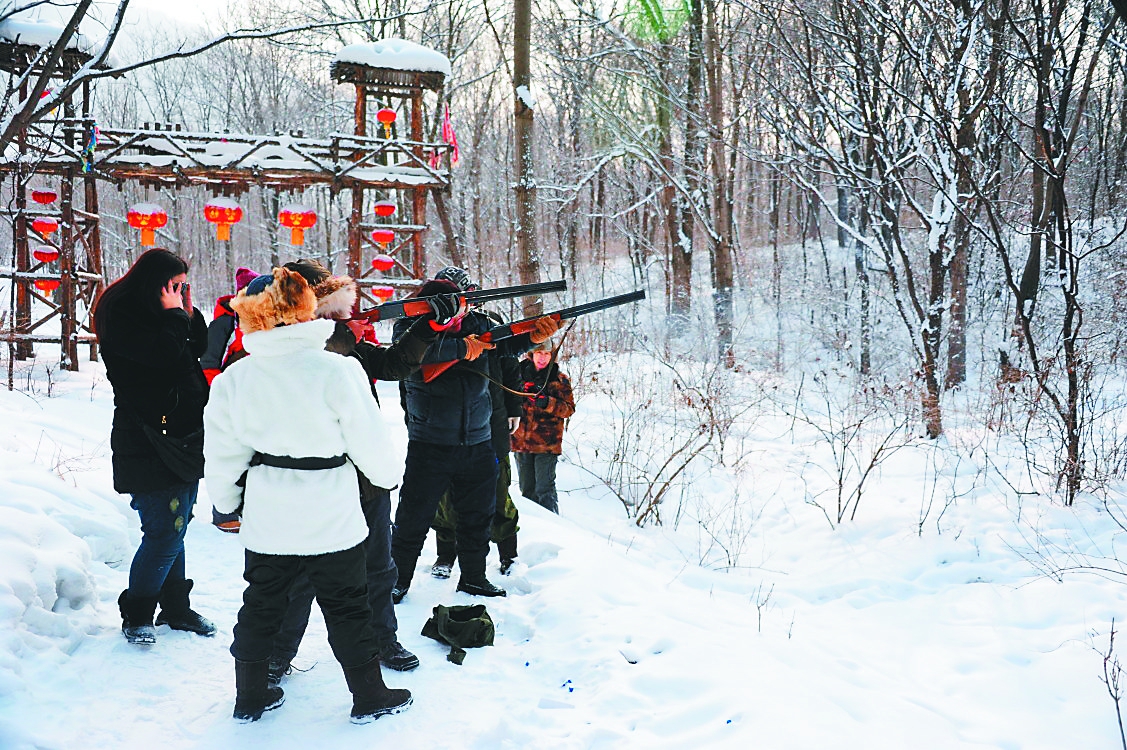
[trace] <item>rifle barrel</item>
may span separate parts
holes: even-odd
[[[505,299],[520,296],[531,296],[537,294],[566,291],[567,285],[565,280],[552,281],[482,290],[476,290],[467,292],[462,295],[469,302],[479,302],[500,299]]]
[[[568,319],[616,306],[618,306],[645,299],[646,295],[644,290],[635,290],[635,291],[579,305],[550,313],[552,315],[557,315],[562,319]]]

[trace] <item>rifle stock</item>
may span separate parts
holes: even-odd
[[[595,301],[494,327],[479,336],[480,341],[492,343],[533,331],[538,320],[550,318],[557,322],[578,317],[582,315],[642,300],[646,296],[644,290],[636,290],[632,292]],[[426,364],[421,367],[424,382],[429,383],[455,365],[458,360]]]

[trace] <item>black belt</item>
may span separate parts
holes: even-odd
[[[250,462],[250,467],[262,465],[271,467],[298,470],[322,470],[336,468],[344,465],[347,461],[347,454],[330,457],[303,457],[297,458],[289,456],[278,456],[256,452]]]

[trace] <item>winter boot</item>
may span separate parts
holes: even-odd
[[[401,585],[397,583],[392,587],[391,594],[393,604],[399,604],[406,596],[409,587],[405,585]]]
[[[150,645],[156,643],[156,632],[153,623],[153,614],[156,608],[157,601],[156,597],[140,598],[131,598],[126,590],[120,593],[118,602],[122,620],[122,631],[129,643],[144,645]]]
[[[384,683],[380,666],[380,661],[378,657],[362,665],[355,667],[344,668],[345,679],[353,696],[353,707],[351,713],[351,723],[361,724],[368,723],[384,715],[399,713],[406,709],[412,702],[411,692],[405,689],[389,689]]]
[[[383,666],[396,671],[409,671],[419,667],[419,660],[417,656],[408,651],[396,640],[384,646],[380,647],[378,652],[379,660]]]
[[[189,595],[194,583],[190,578],[176,581],[166,581],[157,598],[162,608],[155,621],[156,625],[168,625],[171,629],[196,633],[205,636],[212,636],[217,632],[214,624],[190,608]]]
[[[268,662],[267,681],[270,686],[279,686],[284,676],[292,672],[290,661],[272,658]]]
[[[431,568],[431,573],[433,577],[440,579],[447,579],[451,576],[452,570],[456,557],[456,543],[452,540],[445,540],[440,536],[436,537],[437,555],[437,560]]]
[[[476,578],[464,578],[460,579],[457,585],[457,591],[467,593],[474,596],[497,597],[504,597],[507,595],[505,590],[494,585],[483,575]]]
[[[500,559],[500,571],[502,575],[508,575],[512,568],[518,555],[517,548],[517,537],[515,533],[513,535],[498,542],[497,546]]]
[[[272,710],[282,705],[284,701],[284,694],[280,687],[268,685],[268,660],[249,662],[235,659],[236,695],[233,718],[244,723],[257,721],[265,711]]]

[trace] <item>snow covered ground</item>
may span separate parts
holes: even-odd
[[[219,637],[208,639],[159,628],[157,645],[146,650],[124,643],[116,606],[140,532],[136,515],[112,489],[108,440],[113,397],[100,365],[83,362],[81,373],[51,372],[49,391],[44,346],[40,364],[20,363],[17,392],[0,391],[0,747],[6,750],[151,747],[220,750],[239,748],[754,748],[1107,750],[1121,746],[1114,704],[1100,680],[1110,621],[1127,619],[1127,589],[1115,578],[1075,574],[1059,582],[1036,571],[1049,550],[1086,554],[1086,561],[1110,558],[1121,535],[1110,517],[1091,499],[1067,510],[1041,497],[1019,497],[984,482],[918,528],[937,471],[921,448],[898,453],[867,486],[857,521],[833,528],[796,486],[794,464],[813,455],[768,418],[758,426],[757,462],[736,487],[724,476],[701,478],[699,485],[720,506],[736,495],[755,508],[755,523],[731,537],[742,543],[739,566],[719,568],[694,523],[638,529],[612,495],[574,462],[560,465],[560,518],[517,497],[521,513],[520,563],[509,578],[489,573],[510,597],[485,602],[498,627],[495,647],[470,650],[463,667],[445,661],[446,648],[418,634],[433,605],[471,602],[421,569],[398,612],[401,641],[423,661],[412,674],[385,673],[389,684],[414,691],[411,710],[362,727],[349,724],[350,698],[317,612],[295,665],[308,671],[286,678],[286,704],[253,725],[235,725],[230,716],[234,693],[230,634],[242,593],[240,541],[211,527],[205,487],[186,541],[195,608],[219,624]],[[570,430],[571,456],[606,429],[601,396],[582,396]],[[402,425],[393,389],[383,399],[389,425]],[[419,566],[434,559],[428,545]]]

